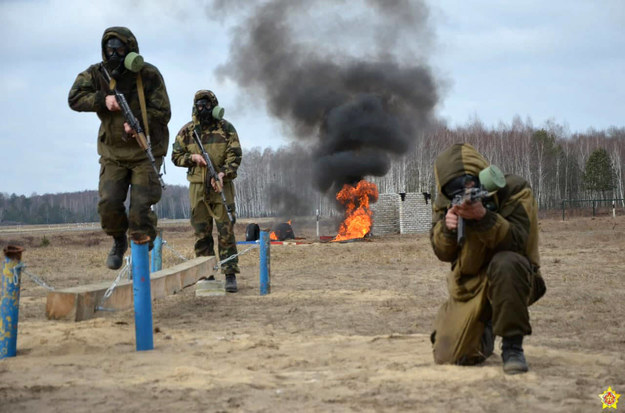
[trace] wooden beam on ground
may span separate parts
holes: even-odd
[[[98,307],[103,307],[108,310],[125,310],[133,307],[133,287],[132,280],[124,280],[119,282],[109,298],[102,303],[102,299],[107,289],[111,286],[111,282],[106,282],[51,291],[47,294],[46,313],[47,319],[81,321],[100,316],[104,310],[98,310]],[[172,267],[155,272],[150,275],[151,283],[151,296],[152,300],[174,294],[184,288],[194,284],[200,279],[206,277],[214,272],[213,268],[216,262],[215,257],[199,257]]]

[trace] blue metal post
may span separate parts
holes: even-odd
[[[151,350],[154,348],[153,343],[153,329],[150,274],[149,269],[149,255],[148,244],[137,244],[131,240],[131,249],[132,271],[135,318],[136,346],[136,351]]]
[[[260,234],[260,296],[269,294],[271,289],[270,276],[270,246],[269,231],[261,231]]]
[[[3,265],[0,292],[0,359],[16,356],[18,328],[19,314],[20,280],[21,267],[19,265],[23,248],[11,246],[8,246],[4,249],[5,257]]]
[[[151,272],[155,272],[162,269],[162,230],[158,230],[156,238],[154,241],[154,245],[151,254]]]

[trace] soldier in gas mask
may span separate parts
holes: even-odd
[[[529,370],[522,346],[524,336],[531,334],[528,306],[538,300],[545,292],[545,285],[539,269],[537,204],[527,180],[515,175],[504,175],[469,144],[455,144],[437,156],[434,167],[438,194],[433,206],[433,223],[430,237],[434,252],[440,260],[451,263],[451,270],[447,277],[449,297],[439,310],[434,323],[434,331],[431,336],[435,362],[468,365],[481,363],[493,353],[495,336],[502,337],[503,371],[508,374],[522,373]],[[466,193],[486,193],[479,199],[462,198]],[[464,229],[462,241],[458,235],[459,229]]]
[[[92,65],[78,75],[69,93],[69,107],[80,112],[96,112],[101,122],[98,134],[97,146],[100,157],[99,194],[98,210],[103,230],[115,240],[105,264],[112,269],[120,269],[127,246],[127,231],[136,243],[151,242],[156,236],[157,217],[150,207],[160,200],[162,191],[157,174],[143,150],[135,139],[136,133],[126,122],[112,89],[116,87],[125,97],[133,113],[150,139],[152,152],[156,161],[156,169],[160,167],[168,149],[169,139],[168,123],[171,115],[169,99],[162,76],[156,67],[143,61],[140,55],[137,40],[130,30],[124,27],[110,27],[104,31],[101,43],[103,62]],[[114,86],[107,81],[103,73],[102,65],[114,79]],[[124,205],[130,186],[130,204],[128,214]]]
[[[214,242],[212,234],[214,219],[217,231],[219,259],[223,260],[237,253],[236,242],[233,230],[233,225],[228,216],[228,207],[234,214],[234,182],[242,157],[242,151],[237,133],[233,125],[222,118],[223,112],[214,93],[208,90],[199,90],[194,97],[191,121],[184,125],[178,133],[173,145],[172,162],[178,166],[188,168],[187,178],[190,183],[191,224],[196,234],[195,252],[196,256],[214,256]],[[239,271],[237,257],[221,265],[226,281],[225,288],[227,292],[237,292],[236,275]],[[220,186],[211,178],[199,146],[195,143],[193,137],[196,132],[218,175]],[[221,187],[226,200],[225,206],[219,191]]]

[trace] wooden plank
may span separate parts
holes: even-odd
[[[51,291],[47,294],[46,315],[48,319],[81,321],[100,316],[104,310],[97,310],[100,306],[110,310],[125,310],[133,307],[133,286],[131,280],[121,280],[108,299],[101,301],[111,282],[105,282]],[[152,300],[171,295],[195,283],[200,279],[214,273],[213,267],[216,262],[215,257],[199,257],[171,267],[150,274]]]

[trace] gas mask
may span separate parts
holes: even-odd
[[[127,54],[127,47],[119,38],[113,37],[108,39],[105,45],[104,52],[106,59],[106,65],[108,70],[112,76],[116,76],[122,73],[124,69],[123,63],[125,58]]]
[[[441,189],[442,193],[449,199],[453,199],[455,195],[464,192],[466,188],[481,188],[487,191],[489,194],[488,198],[482,200],[485,207],[493,212],[497,208],[492,197],[498,190],[505,187],[506,183],[504,175],[496,165],[491,165],[479,172],[478,177],[468,174],[462,175],[451,180],[444,185]]]
[[[213,104],[209,99],[203,98],[195,101],[195,107],[197,111],[199,120],[201,124],[209,124],[215,121],[218,121],[222,119],[224,114],[224,108],[223,108],[217,104],[213,105]]]
[[[119,39],[115,37],[111,37],[105,44],[104,51],[106,58],[105,66],[114,78],[120,75],[127,69],[133,72],[138,72],[143,66],[144,61],[142,56],[135,52],[128,52],[127,46]]]
[[[444,195],[449,199],[453,199],[455,195],[463,192],[467,188],[479,187],[479,182],[478,178],[472,175],[466,174],[454,178],[445,184],[441,189]]]

